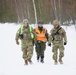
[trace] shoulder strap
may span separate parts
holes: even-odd
[[[58,34],[58,31],[62,28],[60,27],[55,33],[54,35]]]
[[[32,26],[29,26],[30,34],[31,34],[31,38],[34,39],[35,36],[34,35],[32,31],[33,31],[33,30]]]
[[[58,32],[61,28],[61,27],[56,31]]]
[[[54,39],[54,35],[60,34],[58,32],[61,28],[61,27],[53,34],[52,35],[53,39],[51,40],[54,41],[55,37]]]
[[[33,29],[32,26],[29,26],[30,33],[31,32],[32,32]]]
[[[23,31],[23,24],[20,28],[20,34],[24,33],[23,32],[22,29]]]

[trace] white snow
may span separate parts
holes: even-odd
[[[45,63],[42,64],[42,63],[36,61],[36,54],[34,49],[34,51],[32,59],[33,63],[32,65],[29,64],[28,66],[24,66],[24,62],[22,58],[22,54],[21,47],[20,45],[16,45],[15,40],[15,36],[16,32],[20,26],[19,24],[11,23],[7,23],[1,24],[0,22],[0,75],[76,75],[76,57],[75,59],[76,55],[76,31],[74,26],[64,27],[63,25],[63,27],[66,31],[67,33],[68,43],[65,47],[65,55],[63,59],[64,63],[65,64],[61,65],[58,62],[58,65],[54,65],[54,62],[52,58],[52,47],[46,46],[45,57]],[[49,33],[50,31],[50,30],[52,27],[52,25],[45,25],[45,26],[48,30]]]

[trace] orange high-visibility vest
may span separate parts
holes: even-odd
[[[35,29],[37,41],[38,40],[45,42],[47,41],[45,34],[46,34],[46,29],[44,27],[41,33],[38,28]]]

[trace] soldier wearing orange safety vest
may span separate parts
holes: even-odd
[[[40,62],[43,63],[44,63],[44,52],[46,48],[46,43],[48,40],[48,36],[47,29],[43,27],[44,22],[43,21],[39,21],[38,23],[38,27],[36,28],[35,29],[36,39],[35,46],[37,57],[38,62],[40,58]]]

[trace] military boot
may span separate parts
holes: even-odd
[[[37,55],[37,60],[39,63],[39,55]]]
[[[60,64],[64,64],[63,63],[62,59],[59,59]]]
[[[54,62],[55,65],[59,64],[57,63],[59,62]]]
[[[63,64],[63,61],[61,60],[59,60],[60,64]]]
[[[44,56],[41,56],[41,61],[39,62],[44,63]]]
[[[31,65],[32,63],[32,61],[30,57],[28,60],[28,61]]]
[[[54,63],[56,66],[58,64],[57,60],[55,60]]]
[[[25,65],[28,65],[28,61],[26,59],[25,61]]]

